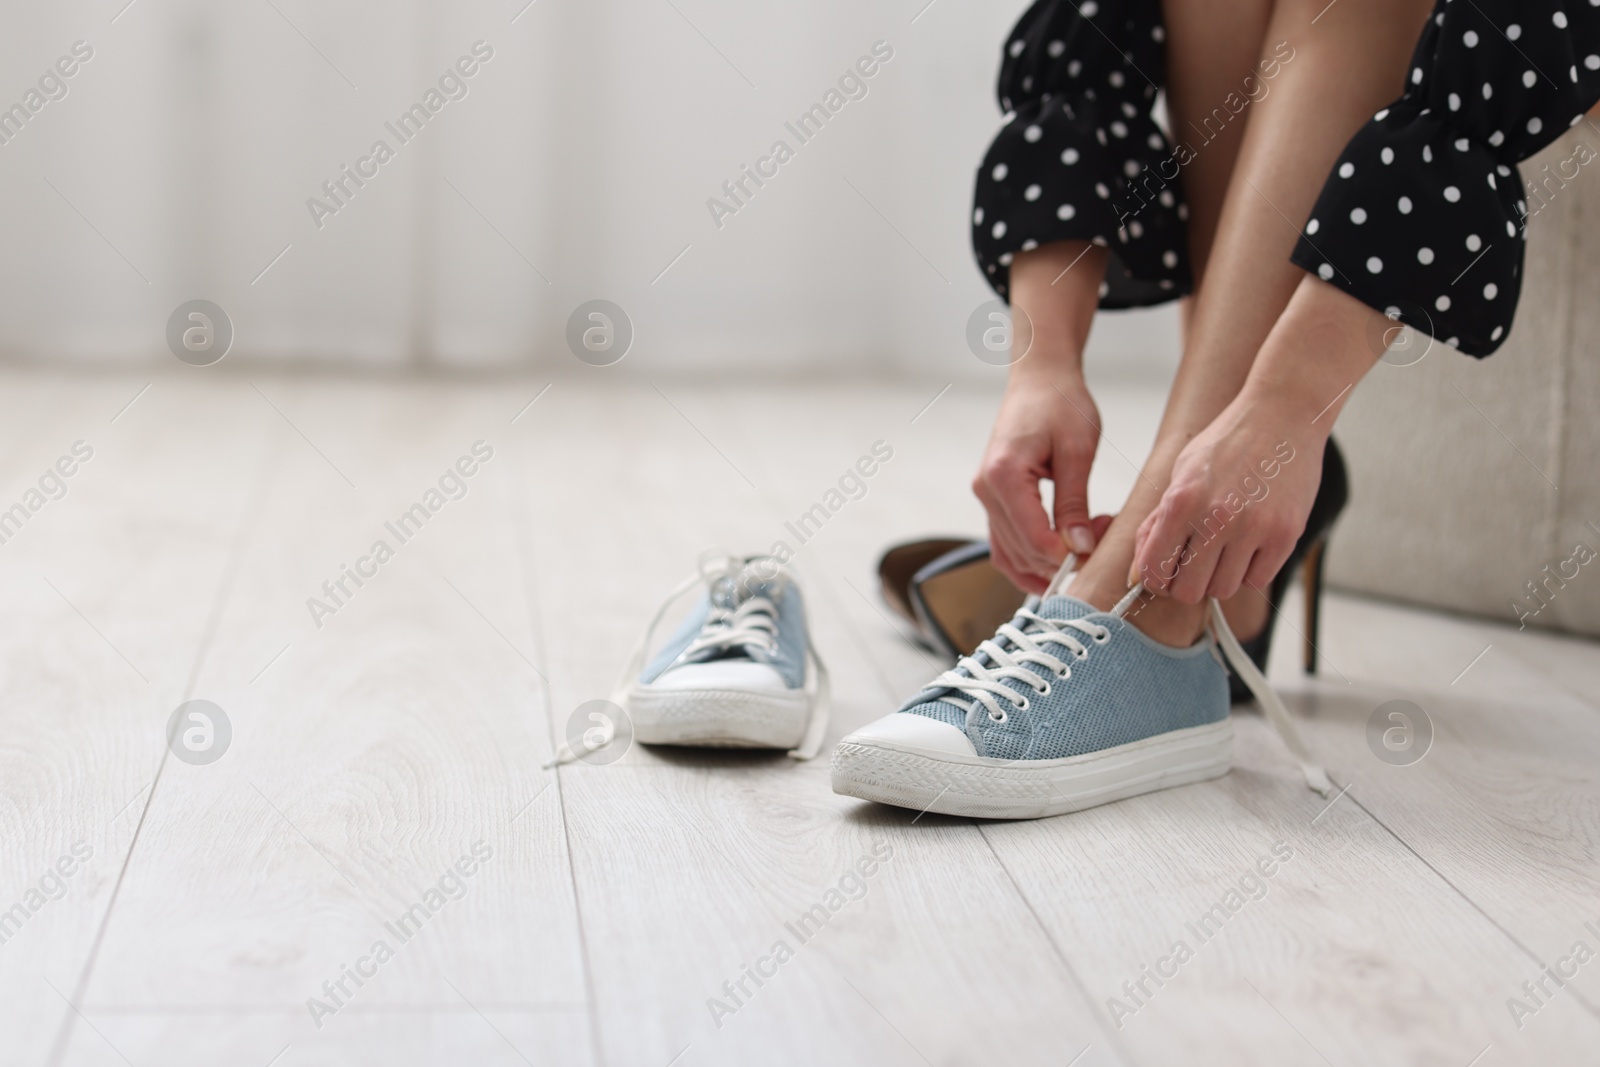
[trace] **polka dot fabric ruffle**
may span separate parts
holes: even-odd
[[[1517,164],[1551,143],[1600,99],[1600,0],[1573,0],[1563,3],[1492,0],[1440,0],[1415,50],[1404,96],[1375,115],[1348,144],[1323,189],[1292,257],[1296,264],[1372,306],[1473,356],[1488,356],[1506,339],[1519,295],[1528,209]]]
[[[972,226],[973,246],[984,275],[1003,298],[1009,296],[1009,269],[1016,253],[1062,239],[1093,240],[1111,248],[1112,256],[1101,291],[1100,307],[1117,308],[1157,304],[1188,293],[1191,287],[1181,183],[1159,177],[1162,165],[1175,174],[1170,144],[1151,116],[1159,86],[1164,83],[1164,33],[1158,0],[1040,0],[1024,13],[1005,45],[998,90],[1007,121],[991,146],[977,176]]]

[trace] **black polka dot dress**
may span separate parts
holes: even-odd
[[[1374,116],[1348,144],[1327,181],[1291,258],[1297,265],[1381,311],[1476,357],[1490,355],[1507,337],[1520,290],[1529,196],[1516,165],[1580,122],[1600,98],[1600,1],[1439,0],[1415,50],[1404,95]],[[1593,150],[1581,150],[1564,177],[1595,158]]]
[[[1001,297],[1008,297],[1009,268],[1016,253],[1064,239],[1091,240],[1110,248],[1111,257],[1099,298],[1102,309],[1154,305],[1186,294],[1192,289],[1181,183],[1172,147],[1150,114],[1164,81],[1164,35],[1159,0],[1039,0],[1023,14],[1005,44],[997,92],[1006,122],[992,144],[977,175],[972,224],[973,245],[981,270]]]

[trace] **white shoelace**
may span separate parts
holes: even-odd
[[[1079,662],[1091,653],[1082,636],[1100,645],[1110,640],[1111,629],[1084,619],[1047,619],[1026,605],[1011,622],[1001,625],[995,637],[984,641],[974,653],[959,660],[956,668],[943,673],[927,687],[956,690],[973,699],[967,708],[970,717],[981,705],[995,724],[1006,722],[1010,713],[1001,700],[1017,711],[1027,711],[1030,705],[1028,696],[1000,683],[1005,679],[1019,681],[1041,696],[1050,694],[1053,681],[1070,679],[1071,663],[1045,649],[1046,645],[1058,646]],[[1300,767],[1309,787],[1325,797],[1334,790],[1326,772],[1315,762],[1283,703],[1239,643],[1228,624],[1218,601],[1211,597],[1209,627],[1230,666],[1239,674]],[[1060,595],[1070,574],[1076,569],[1076,557],[1070,553],[1043,596]],[[1108,613],[1121,620],[1145,590],[1139,582]],[[1045,679],[1022,666],[1026,663],[1037,664],[1054,676]]]
[[[732,608],[718,604],[713,596],[710,613],[695,638],[664,670],[689,661],[701,652],[753,647],[769,654],[777,652],[777,605],[770,597],[750,592],[759,585],[793,581],[773,556],[740,557],[714,550],[701,555],[696,574],[685,579],[669,593],[634,647],[610,699],[625,708],[625,691],[640,674],[660,624],[671,607],[687,592],[703,586],[710,594],[721,580],[728,580],[739,599]],[[828,725],[831,694],[827,670],[815,648],[807,625],[805,636],[807,659],[811,665],[805,689],[813,707],[804,737],[787,755],[798,760],[810,760],[818,754]],[[547,767],[577,758],[564,741]],[[614,724],[598,742],[589,748],[596,749],[610,743],[615,733]]]

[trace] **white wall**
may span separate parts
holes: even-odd
[[[550,0],[465,3],[141,0],[102,0],[13,10],[0,43],[0,105],[19,101],[42,72],[81,39],[95,55],[0,153],[0,359],[163,361],[165,318],[179,302],[203,296],[227,308],[239,337],[230,360],[405,366],[567,367],[564,320],[579,301],[602,296],[623,305],[638,329],[628,373],[856,371],[992,377],[964,348],[966,316],[990,294],[971,263],[966,228],[972,171],[999,119],[990,94],[1002,37],[1022,6],[915,0],[897,3],[826,0],[770,6],[719,0]],[[1175,318],[1166,311],[1105,317],[1094,342],[1106,359],[1139,370],[1171,362]],[[403,146],[384,128],[480,38],[495,54],[413,142]],[[802,146],[784,128],[880,39],[895,55],[813,142]],[[382,136],[397,157],[318,230],[305,201]],[[705,200],[782,137],[797,154],[737,215],[714,226]]]

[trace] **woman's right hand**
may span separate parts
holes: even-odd
[[[999,570],[1025,592],[1043,593],[1069,550],[1087,557],[1110,522],[1110,517],[1090,518],[1086,486],[1099,441],[1099,413],[1079,373],[1052,374],[1052,366],[1026,371],[1021,363],[1014,369],[972,489],[988,512],[992,558]],[[1047,478],[1054,482],[1053,514],[1046,514],[1039,484]]]

